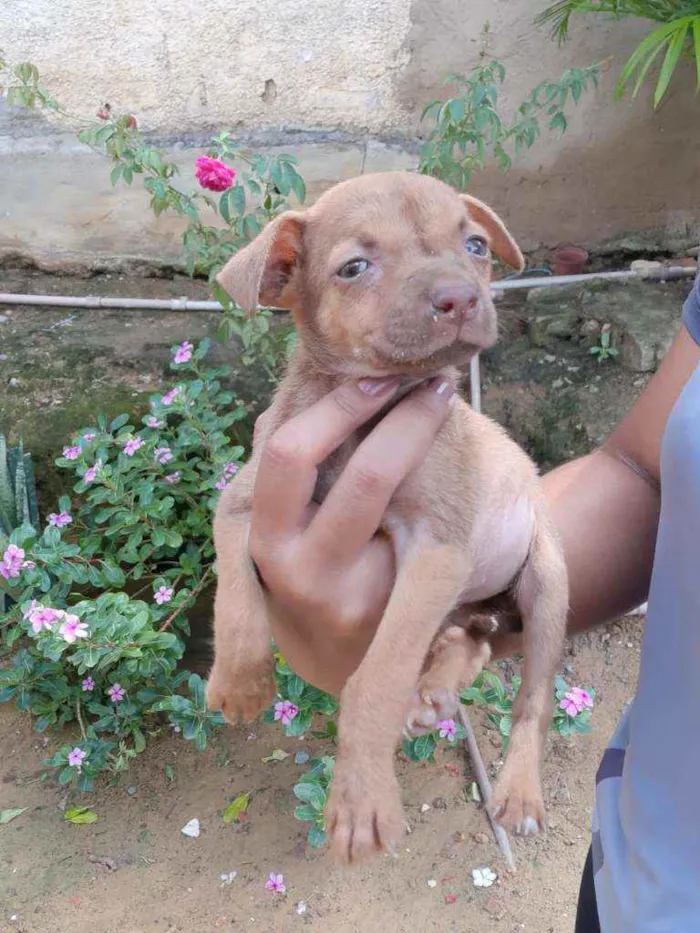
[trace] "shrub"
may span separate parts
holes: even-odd
[[[666,93],[682,58],[694,59],[697,78],[697,88],[700,89],[700,0],[559,0],[538,16],[537,23],[551,25],[552,35],[560,41],[568,39],[571,16],[580,13],[607,14],[614,19],[639,18],[659,24],[648,33],[624,64],[615,91],[616,97],[621,97],[631,85],[632,99],[636,98],[642,86],[650,77],[654,65],[660,63],[654,91],[653,104],[656,109]]]
[[[75,722],[82,736],[75,746],[61,748],[49,763],[61,769],[59,780],[88,789],[98,771],[122,771],[164,720],[181,729],[184,737],[204,749],[212,727],[224,721],[206,708],[202,678],[177,668],[189,630],[187,612],[215,582],[211,516],[219,493],[235,476],[245,451],[231,442],[229,430],[248,414],[244,404],[221,386],[228,370],[204,365],[208,340],[195,347],[187,342],[173,349],[173,366],[179,381],[162,396],[155,396],[140,425],[130,424],[126,415],[82,428],[64,449],[56,464],[74,475],[74,497],[63,497],[42,532],[26,522],[12,532],[2,560],[12,568],[0,581],[13,603],[0,622],[4,647],[14,652],[9,666],[0,671],[0,697],[33,714],[38,731]]]

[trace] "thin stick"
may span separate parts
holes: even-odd
[[[488,810],[488,805],[492,795],[492,788],[486,770],[484,762],[478,747],[473,729],[464,706],[460,703],[459,716],[466,733],[465,745],[472,761],[483,801],[486,806],[486,812],[498,845],[506,863],[508,870],[515,871],[516,867],[506,831],[493,820]]]

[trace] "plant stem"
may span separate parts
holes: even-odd
[[[81,706],[80,699],[76,703],[76,715],[80,728],[83,739],[87,741],[87,736],[86,731],[82,717]]]
[[[516,870],[514,859],[506,831],[493,820],[488,810],[488,804],[492,795],[492,789],[481,754],[478,747],[473,729],[464,706],[460,703],[459,712],[460,720],[466,732],[465,745],[473,764],[482,798],[486,808],[486,812],[497,842],[506,862],[507,867],[511,872]]]
[[[199,582],[189,594],[186,600],[163,622],[158,631],[163,632],[170,628],[173,621],[187,605],[191,603],[196,595],[204,588],[205,584],[214,573],[209,568],[204,574]]]

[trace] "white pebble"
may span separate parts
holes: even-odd
[[[428,887],[433,888],[437,887],[437,882],[435,879],[431,879],[427,881],[427,883]]]
[[[193,818],[182,827],[181,833],[191,838],[198,838],[200,834],[200,823],[197,818]]]

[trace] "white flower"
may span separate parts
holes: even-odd
[[[490,867],[484,867],[482,868],[473,870],[472,875],[474,886],[479,887],[490,887],[497,879],[497,875]]]

